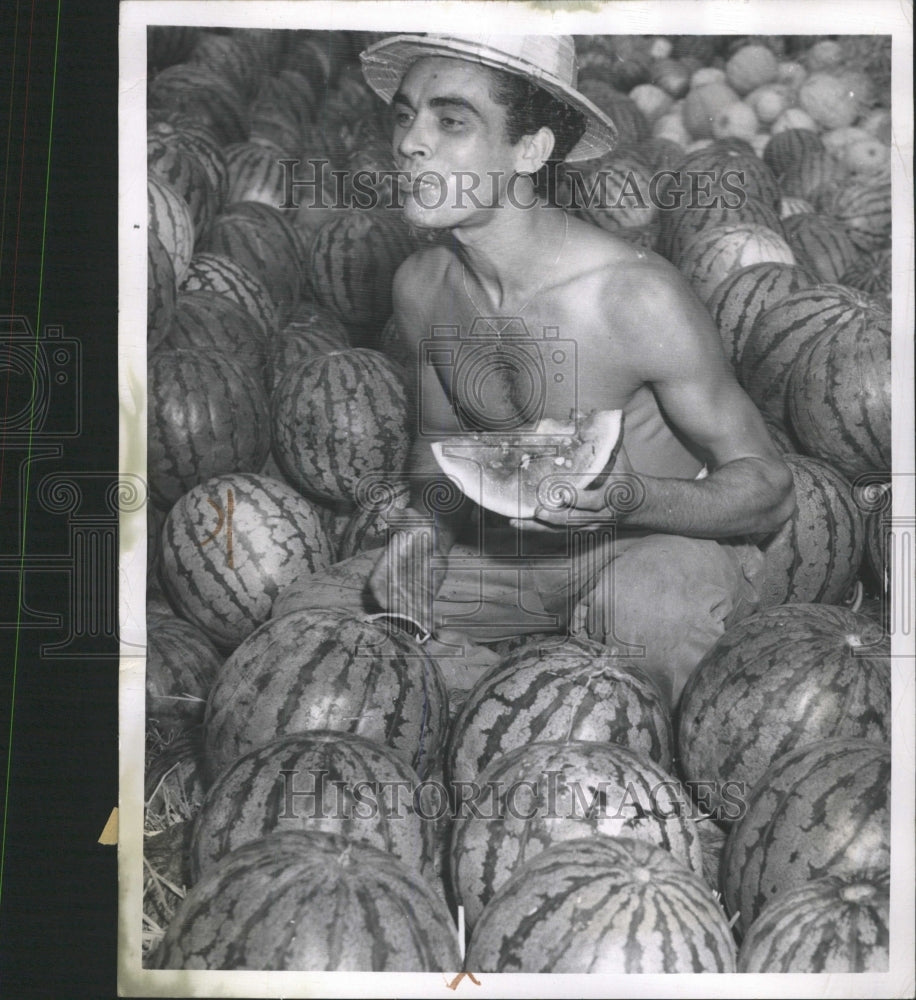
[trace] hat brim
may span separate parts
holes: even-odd
[[[390,103],[408,69],[419,59],[432,56],[458,58],[525,77],[559,100],[581,112],[586,117],[586,131],[567,156],[565,162],[575,162],[599,157],[617,146],[618,133],[614,122],[580,92],[530,63],[489,47],[484,43],[474,43],[459,39],[437,39],[433,42],[421,35],[397,35],[377,42],[359,55],[367,85],[386,102]]]

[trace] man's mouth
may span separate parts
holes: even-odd
[[[421,202],[433,203],[438,199],[441,188],[441,180],[427,172],[417,175],[401,174],[398,179],[399,188],[404,193],[408,193]]]

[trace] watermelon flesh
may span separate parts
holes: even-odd
[[[532,430],[509,434],[490,432],[451,438],[431,444],[433,454],[442,471],[454,480],[463,493],[482,507],[507,517],[533,519],[537,507],[548,506],[550,494],[569,495],[564,484],[583,489],[612,466],[622,440],[623,414],[621,410],[593,411],[581,421],[566,423],[548,418],[541,420]]]

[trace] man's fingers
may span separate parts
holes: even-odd
[[[548,524],[540,523],[540,520],[526,518],[524,519],[510,519],[509,523],[511,527],[521,530],[529,532],[541,533],[546,532],[555,532],[555,528]],[[565,523],[565,519],[562,521],[558,521],[558,525]]]

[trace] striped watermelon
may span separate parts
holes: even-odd
[[[722,224],[703,228],[686,244],[679,259],[671,258],[702,301],[708,305],[719,284],[743,268],[762,263],[780,263],[790,265],[795,263],[794,253],[784,239],[766,226],[751,224]]]
[[[838,973],[887,972],[889,968],[890,875],[886,870],[857,872],[842,876],[824,876],[787,890],[767,904],[747,932],[738,954],[738,971],[756,973]]]
[[[326,833],[288,830],[245,845],[227,857],[187,892],[150,964],[161,969],[396,971],[400,972],[453,971],[461,965],[456,930],[447,909],[423,878],[387,852]]]
[[[309,608],[272,618],[248,637],[226,661],[210,694],[206,712],[206,750],[209,773],[215,777],[236,758],[275,736],[320,729],[354,733],[388,746],[425,777],[441,748],[447,722],[447,695],[437,664],[410,640],[341,611]]]
[[[190,881],[190,854],[191,828],[205,796],[206,792],[202,762],[201,731],[199,726],[175,735],[166,742],[149,740],[147,745],[146,766],[144,776],[144,803],[148,819],[151,811],[167,819],[175,814],[174,804],[179,802],[184,821],[180,844],[174,846],[173,854],[180,854],[180,863],[183,874],[179,884],[188,885]],[[144,857],[149,857],[148,840],[144,845]],[[173,830],[174,823],[168,827],[170,832],[179,833]]]
[[[473,781],[493,760],[534,741],[583,740],[619,744],[649,757],[667,771],[671,769],[672,732],[666,704],[652,680],[633,664],[610,654],[601,643],[570,638],[552,654],[532,647],[512,655],[476,682],[452,728],[446,758],[446,776],[453,781]]]
[[[887,247],[869,254],[859,254],[854,262],[841,277],[840,283],[876,297],[883,297],[889,305],[892,289],[891,248]]]
[[[198,290],[182,293],[178,296],[176,312],[164,346],[170,348],[190,349],[208,355],[214,352],[222,353],[237,361],[266,387],[266,351],[263,331],[255,318],[242,306],[225,295],[214,291]]]
[[[565,175],[573,185],[570,192],[571,205],[579,208],[581,217],[614,234],[620,229],[647,226],[659,212],[651,197],[652,169],[637,156],[615,149],[610,154],[566,168]]]
[[[147,350],[150,354],[161,345],[167,334],[176,309],[177,287],[172,259],[156,233],[150,230],[148,234],[147,252],[148,262],[147,307]]]
[[[377,112],[383,114],[387,113],[387,108],[383,101],[371,89],[366,82],[358,59],[349,58],[343,61],[339,69],[332,93],[328,96],[327,103],[342,112],[349,122],[354,122],[367,113]]]
[[[321,92],[334,82],[344,62],[351,57],[350,40],[353,33],[338,31],[304,31],[293,32],[287,49],[281,62],[282,67],[297,69],[308,77],[317,92]]]
[[[147,628],[147,649],[145,682],[147,723],[153,722],[160,732],[190,727],[203,721],[206,699],[223,659],[208,638],[192,624],[176,617],[150,621]]]
[[[780,199],[779,212],[781,221],[799,214],[808,213],[814,213],[814,208],[812,204],[804,199],[796,197],[784,197]]]
[[[348,138],[352,125],[352,121],[344,116],[335,106],[329,102],[322,107],[316,116],[312,129],[322,135],[322,148],[327,151],[330,162],[337,168],[345,168],[347,158],[352,149]],[[359,112],[357,112],[355,121],[359,118]]]
[[[198,253],[193,256],[186,275],[180,286],[181,291],[207,290],[218,292],[231,298],[245,308],[257,321],[262,330],[266,342],[279,330],[279,319],[271,297],[264,285],[251,271],[225,255],[204,253]]]
[[[856,292],[839,285],[819,285],[792,293],[760,314],[755,321],[742,351],[738,375],[742,385],[763,413],[782,423],[787,423],[787,398],[789,377],[795,360],[825,331],[843,329],[850,340],[864,336],[869,326],[879,321],[880,317],[872,302]]]
[[[329,123],[336,121],[341,127],[351,126],[366,114],[377,112],[384,106],[381,100],[367,85],[358,64],[351,61],[342,65],[338,74],[335,87],[327,91],[317,120]]]
[[[371,340],[392,312],[391,285],[395,271],[413,250],[414,246],[405,227],[373,213],[346,210],[322,225],[316,232],[309,251],[308,278],[316,300],[322,305],[335,311],[346,326],[354,333]]]
[[[610,84],[593,76],[582,79],[580,89],[586,96],[611,118],[617,128],[619,141],[623,143],[638,143],[650,137],[651,128],[645,116],[633,100]]]
[[[291,158],[287,152],[275,145],[264,142],[247,141],[225,147],[224,154],[226,159],[228,182],[228,203],[256,201],[278,209],[285,202],[287,173],[280,161]]]
[[[148,124],[148,139],[154,139],[168,147],[183,151],[193,156],[203,168],[216,199],[214,214],[220,210],[226,201],[228,186],[227,170],[224,155],[213,133],[193,120],[178,113],[172,113],[165,116],[165,120],[157,118]]]
[[[812,212],[801,212],[783,221],[787,241],[801,265],[815,275],[819,281],[827,283],[838,283],[843,275],[855,262],[859,255],[843,226],[832,218]]]
[[[269,355],[270,388],[275,389],[284,374],[292,368],[303,362],[350,346],[348,332],[334,313],[311,302],[300,302],[278,336],[271,341]]]
[[[275,74],[262,79],[256,96],[249,108],[250,117],[252,121],[264,116],[272,117],[278,115],[289,116],[298,132],[312,122],[319,99],[315,89],[308,76],[293,68],[284,68],[278,70]],[[298,141],[295,146],[290,147],[291,151],[298,150]]]
[[[820,201],[826,193],[846,186],[849,179],[847,168],[826,150],[814,150],[804,154],[802,158],[785,169],[778,177],[781,193],[786,197],[798,197],[813,203],[817,209],[821,209]]]
[[[262,476],[239,473],[211,478],[182,496],[168,514],[162,535],[161,574],[168,597],[184,617],[198,625],[218,647],[234,647],[269,617],[274,598],[295,576],[324,569],[330,565],[330,547],[313,506],[290,487]]]
[[[180,111],[209,128],[216,136],[220,145],[243,141],[248,131],[246,110],[243,98],[226,77],[208,68],[187,62],[165,68],[150,81],[147,96],[148,106],[155,109]]]
[[[716,141],[685,156],[677,167],[685,175],[688,171],[702,174],[704,183],[708,177],[712,191],[721,194],[728,186],[743,193],[745,197],[761,202],[776,211],[779,207],[780,192],[776,177],[770,167],[749,148],[743,148],[732,139]],[[685,187],[690,183],[686,176],[681,182]]]
[[[281,210],[256,201],[233,202],[216,218],[200,244],[201,251],[227,256],[243,266],[258,278],[267,290],[276,309],[280,323],[284,322],[298,301],[301,287],[301,256],[298,239],[292,225]]]
[[[800,746],[835,737],[860,738],[889,743],[891,719],[890,644],[871,620],[844,608],[815,604],[791,604],[767,609],[735,624],[710,649],[688,681],[679,704],[677,745],[679,768],[686,779],[693,781],[713,780],[739,783],[743,795],[753,790],[765,772],[781,755]],[[740,818],[713,788],[710,807],[721,821]]]
[[[788,387],[788,408],[791,427],[804,451],[833,465],[851,481],[868,472],[891,472],[891,317],[879,300],[860,296],[862,313],[871,313],[868,321],[859,325],[839,325],[829,328],[801,353],[791,369]]]
[[[301,130],[295,118],[291,114],[282,112],[277,108],[268,106],[251,109],[248,139],[247,144],[263,146],[272,151],[276,150],[275,157],[294,159],[299,157],[302,141]],[[266,203],[278,205],[285,201],[281,185],[280,197]]]
[[[738,368],[743,350],[757,317],[769,307],[781,301],[793,292],[813,286],[816,280],[800,266],[771,262],[765,262],[751,265],[732,274],[718,285],[706,304],[721,336],[726,355],[734,367]]]
[[[190,211],[195,237],[206,230],[218,210],[218,194],[212,185],[204,164],[192,153],[178,144],[161,139],[153,129],[147,132],[147,161],[148,169],[175,190],[184,200]]]
[[[831,739],[800,747],[780,757],[766,773],[750,797],[747,814],[731,830],[723,856],[722,877],[723,893],[728,912],[736,916],[740,930],[745,933],[771,899],[801,884],[826,875],[847,876],[863,869],[890,867],[890,746],[859,739]]]
[[[806,157],[827,152],[818,133],[807,129],[786,129],[771,136],[763,152],[762,159],[770,168],[777,179],[789,172],[798,171],[800,165]]]
[[[388,516],[392,509],[404,510],[409,504],[409,490],[406,484],[392,484],[394,489],[384,486],[379,495],[366,497],[359,495],[357,502],[357,508],[348,519],[337,549],[338,562],[361,552],[384,547],[389,543],[391,529],[388,522]]]
[[[248,27],[227,29],[230,35],[240,38],[249,50],[253,59],[261,69],[261,76],[274,74],[280,67],[292,32],[274,28],[253,28]]]
[[[791,517],[776,533],[760,546],[766,558],[765,578],[759,607],[764,608],[783,603],[839,603],[854,580],[860,563],[864,544],[862,515],[854,500],[849,483],[828,464],[806,456],[787,454],[782,457],[792,472],[797,506]]]
[[[146,537],[147,547],[146,570],[146,584],[148,603],[152,592],[159,589],[158,576],[159,552],[159,539],[166,514],[150,501],[146,506],[146,516],[147,528]],[[146,612],[149,616],[149,605]]]
[[[254,471],[262,466],[270,447],[270,427],[267,397],[263,385],[243,363],[224,353],[203,353],[196,349],[159,349],[150,360],[148,368],[148,475],[151,498],[160,506],[170,506],[186,491],[210,477],[224,473]]]
[[[321,356],[288,370],[276,388],[272,398],[273,453],[286,478],[306,494],[333,501],[354,500],[360,479],[368,474],[381,472],[399,479],[407,459],[409,447],[406,393],[399,372],[383,354],[365,349],[352,349]]]
[[[200,29],[189,26],[148,25],[147,30],[147,66],[151,72],[173,64],[179,63],[188,57],[194,46]]]
[[[211,31],[201,31],[189,58],[189,62],[207,69],[222,77],[246,100],[250,100],[255,96],[260,78],[265,68],[262,62],[252,58],[251,46],[247,44],[241,36]]]
[[[737,207],[733,207],[735,196],[730,196],[731,201],[714,194],[701,196],[697,199],[691,198],[689,187],[682,196],[669,189],[663,196],[663,206],[670,201],[676,206],[670,209],[664,208],[660,213],[661,230],[658,242],[658,252],[677,265],[688,243],[703,229],[718,225],[740,225],[749,224],[765,226],[778,235],[782,235],[782,227],[777,212],[761,201],[749,198]]]
[[[797,443],[786,429],[771,418],[765,418],[766,427],[774,444],[782,454],[791,453],[798,453],[799,449]]]
[[[171,620],[178,618],[155,579],[147,581],[146,607],[145,609],[147,628],[157,621],[165,619]],[[158,549],[159,533],[155,537],[155,543]],[[156,509],[150,504],[150,509]]]
[[[307,148],[293,171],[293,181],[306,185],[294,188],[291,199],[297,209],[288,209],[293,214],[293,224],[304,246],[303,269],[303,295],[307,292],[310,298],[315,298],[309,275],[311,256],[311,246],[318,232],[326,223],[339,219],[347,206],[346,199],[347,176],[330,165],[330,154],[325,145],[317,149]]]
[[[890,247],[892,221],[891,180],[877,179],[825,188],[815,202],[817,209],[828,214],[845,228],[853,244],[861,251],[872,252]]]
[[[191,856],[193,882],[212,869],[221,858],[245,844],[282,830],[318,830],[343,836],[350,842],[369,844],[387,852],[421,874],[427,874],[432,858],[432,825],[415,810],[414,799],[420,779],[399,755],[381,744],[355,735],[327,729],[272,738],[228,765],[209,790],[195,823]]]
[[[195,239],[194,226],[190,210],[180,194],[151,170],[148,174],[148,230],[155,234],[165,248],[172,262],[176,280],[180,283],[188,268],[193,251]]]
[[[735,971],[735,946],[728,923],[703,881],[664,850],[642,841],[622,837],[574,840],[548,848],[523,866],[491,899],[474,928],[465,967],[481,972],[621,974],[729,972]]]
[[[579,741],[531,743],[494,760],[477,779],[471,802],[462,792],[454,824],[450,859],[452,887],[460,904],[464,905],[467,924],[472,929],[492,895],[534,856],[557,842],[582,837],[634,837],[663,847],[694,872],[702,873],[702,855],[697,827],[690,817],[689,795],[676,779],[644,755],[616,744]]]
[[[683,147],[673,140],[660,137],[650,137],[635,145],[623,148],[642,158],[646,165],[653,171],[674,170],[683,161],[685,154]]]
[[[376,133],[357,140],[346,158],[347,175],[345,185],[347,204],[353,207],[370,209],[378,204],[383,208],[397,208],[402,202],[394,173],[397,168],[390,136]]]

